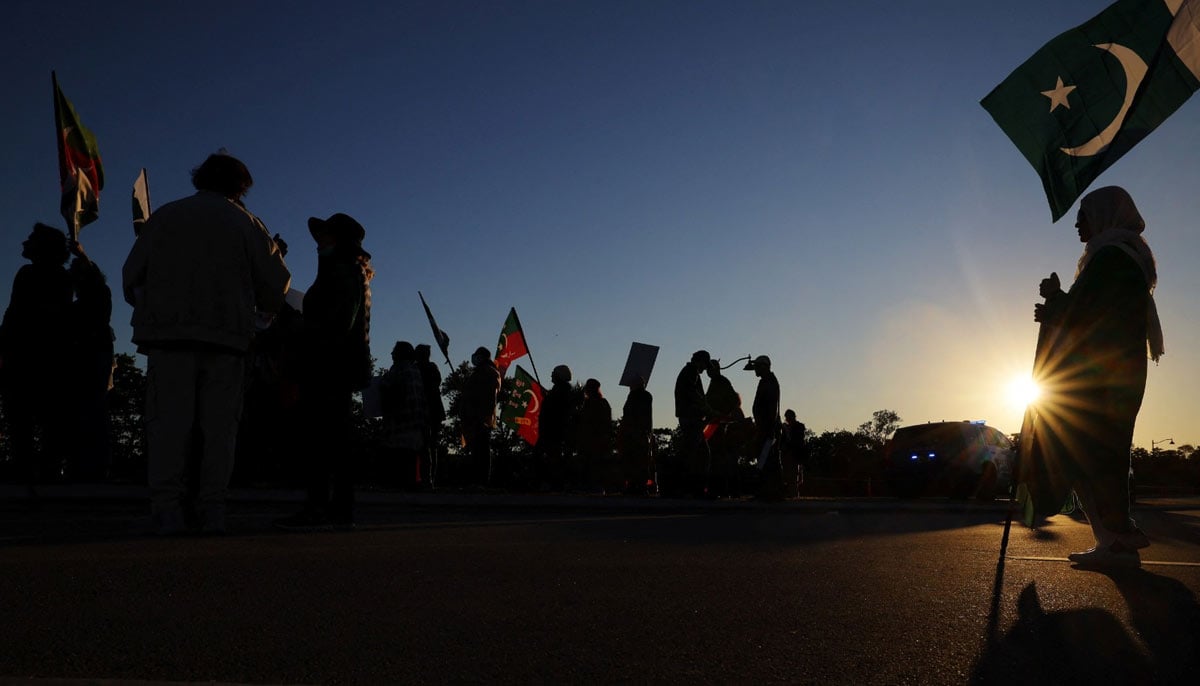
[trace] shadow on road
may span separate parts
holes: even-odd
[[[1093,608],[1048,613],[1042,608],[1034,582],[1024,588],[1017,599],[1018,620],[1006,634],[988,642],[970,677],[973,684],[1054,683],[1059,684],[1138,683],[1193,683],[1200,653],[1200,606],[1189,589],[1179,581],[1139,569],[1106,571],[1128,604],[1134,631],[1141,644],[1110,611]]]

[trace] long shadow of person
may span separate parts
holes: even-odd
[[[1148,650],[1154,683],[1194,683],[1200,663],[1200,605],[1189,588],[1176,579],[1151,573],[1142,568],[1105,570],[1101,572],[1111,578],[1130,609],[1131,623]]]
[[[1118,619],[1106,610],[1095,608],[1050,612],[1043,610],[1034,582],[1022,589],[1017,603],[1018,620],[1004,636],[989,642],[972,672],[970,684],[1044,683],[1049,684],[1088,684],[1105,683],[1136,684],[1153,682],[1153,666]]]

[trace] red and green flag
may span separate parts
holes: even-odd
[[[528,354],[529,350],[526,341],[515,307],[511,308],[499,338],[495,359],[496,366],[503,376],[512,362]]]
[[[61,212],[71,232],[72,240],[77,239],[79,229],[98,218],[98,199],[104,183],[103,168],[94,135],[81,123],[71,103],[63,94],[52,71],[56,133],[59,161],[60,185],[62,192]]]
[[[501,402],[500,420],[514,429],[530,445],[537,445],[539,426],[538,420],[545,389],[518,364],[508,395]]]
[[[1200,0],[1118,0],[1092,19],[1055,37],[1015,70],[980,102],[1039,174],[1055,221],[1064,215],[1093,180],[1149,134],[1200,88]]]

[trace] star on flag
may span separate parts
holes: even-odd
[[[1055,109],[1061,105],[1067,109],[1071,109],[1067,96],[1077,87],[1073,85],[1066,87],[1060,75],[1057,79],[1055,89],[1040,92],[1050,99],[1050,113],[1054,112]]]

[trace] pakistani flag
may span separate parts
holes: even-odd
[[[1097,177],[1158,126],[1200,87],[1200,0],[1120,0],[1089,21],[1052,39],[984,98],[982,104],[1041,176],[1054,221],[1059,220]]]
[[[56,75],[52,71],[52,83],[54,91],[54,108],[59,159],[60,184],[62,192],[61,211],[71,231],[72,240],[76,240],[79,228],[95,220],[98,216],[98,198],[104,182],[103,169],[94,135],[82,125],[72,105],[63,94],[56,79]]]
[[[538,419],[544,391],[538,382],[518,365],[514,377],[510,393],[501,403],[500,420],[513,428],[529,445],[536,445],[538,438]]]
[[[512,362],[528,354],[528,349],[522,327],[514,307],[511,308],[499,338],[495,358],[495,362],[502,376]]]

